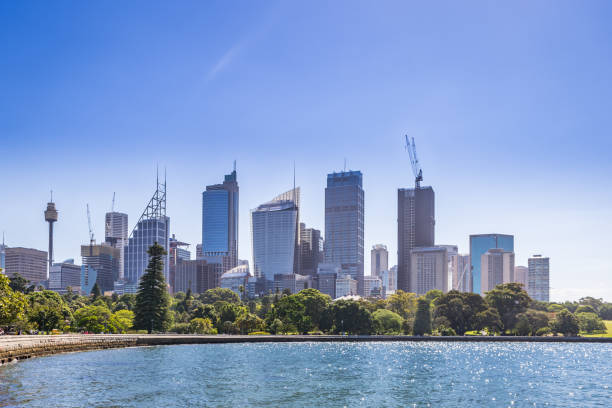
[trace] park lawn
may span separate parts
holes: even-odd
[[[608,337],[612,338],[612,320],[604,320],[604,324],[606,325],[607,333],[603,334],[581,334],[581,336],[586,337]]]

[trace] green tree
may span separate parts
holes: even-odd
[[[431,302],[440,297],[444,294],[443,293],[441,290],[433,289],[426,293],[424,297]]]
[[[612,303],[604,303],[600,308],[599,313],[599,317],[604,320],[612,320]]]
[[[166,330],[170,322],[169,306],[170,302],[169,296],[167,292],[165,279],[163,273],[164,264],[162,258],[166,253],[163,247],[156,242],[147,251],[150,258],[148,266],[141,278],[134,308],[135,315],[134,320],[134,327],[138,329],[145,329],[149,333],[156,331],[162,332]]]
[[[95,300],[102,296],[102,294],[97,282],[95,282],[93,286],[91,291],[91,295],[92,295],[94,300]]]
[[[374,323],[375,330],[377,334],[396,334],[401,332],[403,320],[400,315],[396,313],[389,310],[383,309],[378,309],[372,314],[372,318]]]
[[[305,312],[306,308],[297,294],[282,297],[275,305],[274,310],[274,317],[280,318],[285,324],[290,324],[297,328],[306,314]]]
[[[466,331],[477,330],[479,323],[477,319],[477,314],[487,310],[488,306],[484,300],[480,295],[473,293],[461,292],[452,290],[435,299],[434,304],[434,316],[436,319],[442,317],[446,318],[450,327],[459,335],[464,335]]]
[[[268,331],[273,334],[277,334],[282,332],[283,324],[283,323],[280,319],[276,318],[271,323],[268,327]]]
[[[16,292],[20,292],[26,294],[30,293],[32,288],[29,284],[29,281],[22,277],[19,273],[15,273],[10,279],[10,283],[9,285],[12,290]]]
[[[597,312],[595,308],[593,306],[586,304],[587,305],[582,305],[578,306],[578,307],[574,313],[576,314],[581,313],[590,313],[597,314]]]
[[[498,332],[502,330],[502,323],[498,311],[494,308],[490,307],[482,311],[477,313],[474,318],[475,322],[475,329],[480,331],[481,330],[487,330],[490,334]]]
[[[490,306],[496,309],[499,314],[502,325],[502,330],[509,331],[513,329],[516,323],[518,314],[523,313],[531,302],[530,298],[523,288],[521,284],[517,283],[507,283],[498,285],[492,290],[486,293],[485,299]]]
[[[92,333],[103,333],[112,331],[109,325],[111,313],[107,306],[103,303],[97,303],[81,308],[76,311],[74,316],[77,327]]]
[[[431,334],[432,328],[431,316],[430,305],[430,301],[422,297],[417,299],[417,308],[413,328],[413,334],[419,336],[427,334]]]
[[[414,314],[416,310],[417,304],[417,298],[415,294],[402,291],[403,290],[399,290],[395,293],[388,297],[387,302],[387,309],[391,310],[399,315],[404,319],[410,319],[414,318]]]
[[[577,318],[580,330],[587,333],[592,333],[598,331],[605,331],[606,327],[603,321],[599,317],[596,313],[588,312],[577,312],[575,314],[576,318]],[[579,308],[577,310],[580,310],[580,306]]]
[[[547,306],[547,311],[553,313],[557,313],[566,308],[560,304],[552,303]]]
[[[239,329],[242,334],[247,334],[251,332],[263,331],[264,327],[264,324],[262,319],[255,315],[250,313],[245,313],[239,317],[236,321],[236,325]]]
[[[13,291],[10,286],[10,282],[9,278],[0,272],[0,326],[7,327],[23,319],[26,306],[26,298],[23,293]]]
[[[211,320],[207,318],[193,318],[189,324],[189,332],[196,334],[216,334],[217,330],[213,326]]]
[[[329,306],[331,302],[331,297],[322,293],[316,289],[309,288],[301,291],[295,295],[300,303],[304,304],[304,315],[310,317],[312,326],[319,327],[324,312]]]
[[[603,299],[598,299],[588,296],[589,297],[584,297],[580,299],[579,298],[578,304],[580,305],[591,306],[595,313],[597,313],[602,305],[604,304]],[[573,313],[579,313],[578,309]]]
[[[527,336],[528,335],[535,336],[539,330],[543,328],[548,327],[549,323],[548,313],[537,310],[529,309],[528,310],[518,315],[517,316],[517,322],[515,326],[516,334],[521,335]]]
[[[333,302],[331,307],[333,315],[334,324],[336,333],[343,332],[347,332],[350,334],[370,334],[373,330],[373,323],[371,314],[367,309],[358,302],[350,300],[338,300]]]
[[[133,327],[134,314],[131,310],[123,309],[115,312],[110,316],[109,323],[109,327],[112,333],[128,333],[126,332]]]
[[[28,310],[27,315],[30,322],[36,325],[39,331],[48,332],[54,329],[58,329],[63,328],[65,320],[70,318],[70,311],[60,295],[52,291],[45,290],[43,291],[30,293],[28,296]]]
[[[200,295],[199,300],[204,304],[213,304],[219,301],[229,302],[227,303],[241,304],[241,301],[239,297],[236,293],[229,289],[223,288],[214,288],[206,291]]]
[[[578,320],[575,315],[567,310],[563,310],[557,314],[555,320],[551,324],[551,329],[555,332],[564,334],[564,336],[571,337],[577,336],[580,330]]]

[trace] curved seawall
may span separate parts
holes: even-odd
[[[231,343],[278,342],[370,342],[374,341],[395,342],[399,341],[412,342],[506,342],[589,343],[612,343],[612,338],[558,337],[485,336],[459,336],[437,337],[399,336],[349,336],[327,335],[280,335],[276,336],[268,335],[255,336],[239,335],[112,335],[90,335],[71,334],[67,335],[7,336],[0,336],[0,365],[14,361],[34,357],[60,353],[126,347],[166,345]]]

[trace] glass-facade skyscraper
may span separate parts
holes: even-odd
[[[125,289],[126,293],[137,288],[140,279],[148,265],[149,260],[148,249],[156,242],[166,250],[166,254],[164,257],[164,276],[167,283],[169,280],[169,242],[170,218],[166,216],[166,182],[160,183],[158,179],[156,190],[128,239],[127,244],[124,249],[124,280],[130,285],[125,285]]]
[[[222,184],[208,185],[202,195],[202,251],[201,258],[206,260],[210,263],[217,263],[222,265],[222,273],[237,266],[238,256],[238,232],[239,190],[236,169],[231,174],[226,175]]]
[[[284,275],[293,274],[296,269],[295,257],[299,240],[299,187],[278,196],[271,201],[261,205],[255,209],[251,210],[251,220],[253,267],[255,277],[266,282],[266,289],[273,288],[274,276],[280,274]]]
[[[327,186],[325,190],[325,262],[341,266],[342,274],[347,274],[357,281],[359,286],[358,292],[363,295],[364,257],[364,192],[362,184],[362,173],[358,171],[350,171],[346,172],[332,173],[327,175]]]
[[[471,292],[481,294],[483,295],[484,293],[481,283],[481,257],[491,249],[502,249],[508,252],[514,252],[514,235],[495,234],[488,234],[470,235],[470,267],[472,278],[472,286],[470,289]]]
[[[549,279],[550,275],[549,268],[549,258],[539,255],[535,255],[528,260],[527,290],[530,297],[535,300],[545,302],[549,302],[549,296],[550,288]]]

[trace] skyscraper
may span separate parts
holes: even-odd
[[[320,230],[306,227],[304,223],[300,223],[300,240],[299,244],[300,248],[300,258],[299,260],[300,264],[299,273],[303,275],[307,275],[311,276],[316,274],[319,263],[323,261],[323,239]]]
[[[470,235],[470,270],[472,277],[472,281],[470,291],[476,293],[483,295],[484,291],[481,286],[481,256],[490,249],[499,248],[509,252],[514,252],[514,238],[512,235],[494,234],[488,234]]]
[[[430,247],[434,246],[435,236],[435,194],[432,187],[421,187],[419,186],[413,189],[398,189],[398,289],[406,291],[413,292],[417,289],[411,287],[412,276],[411,267],[411,252],[414,248],[421,247]]]
[[[374,277],[381,277],[383,271],[388,270],[388,251],[386,246],[381,244],[377,244],[372,247],[371,254],[371,271],[370,275]]]
[[[190,251],[184,248],[189,246],[189,244],[184,242],[178,241],[173,233],[172,236],[169,240],[169,279],[168,283],[172,291],[176,290],[175,289],[175,281],[177,265],[181,262],[190,260],[191,256]]]
[[[222,265],[222,273],[237,266],[238,254],[238,235],[239,191],[237,180],[237,174],[234,167],[233,173],[225,176],[222,184],[208,185],[202,195],[202,258],[211,263],[217,263]]]
[[[493,290],[498,284],[514,282],[514,268],[515,258],[514,253],[503,249],[493,248],[481,255],[481,289],[483,293]]]
[[[128,234],[128,215],[124,213],[112,211],[105,214],[105,241],[111,246],[120,250],[119,261],[119,280],[124,280],[124,257],[125,245],[127,244]]]
[[[447,249],[444,247],[418,247],[411,250],[410,257],[411,262],[410,275],[410,290],[418,295],[422,295],[433,289],[440,290],[445,293],[448,291],[448,268]]]
[[[149,260],[148,249],[156,242],[163,247],[168,252],[169,246],[169,240],[170,218],[166,216],[166,180],[162,184],[158,178],[155,192],[143,212],[131,234],[125,247],[124,277],[129,285],[126,285],[126,292],[137,287],[140,278],[144,272],[148,264]],[[167,283],[169,278],[169,259],[167,253],[164,257],[164,274]]]
[[[261,205],[255,209],[251,210],[251,221],[253,264],[254,276],[265,281],[266,291],[273,289],[274,275],[285,274],[292,274],[296,272],[295,256],[298,243],[299,217],[298,213],[300,192],[298,187],[276,197],[271,201]]]
[[[343,273],[349,275],[358,282],[358,293],[363,294],[364,258],[364,191],[362,187],[362,173],[358,171],[347,171],[349,172],[332,173],[327,175],[327,185],[325,192],[325,262],[340,265]]]
[[[91,244],[87,245],[81,245],[81,253],[83,266],[94,269],[97,274],[96,281],[99,287],[102,292],[114,290],[114,282],[119,278],[119,267],[120,249],[113,247],[108,244]]]
[[[534,256],[528,259],[528,282],[527,289],[529,296],[533,299],[538,301],[549,302],[549,297],[550,287],[549,280],[550,276],[549,265],[549,258],[538,255],[532,255]]]

